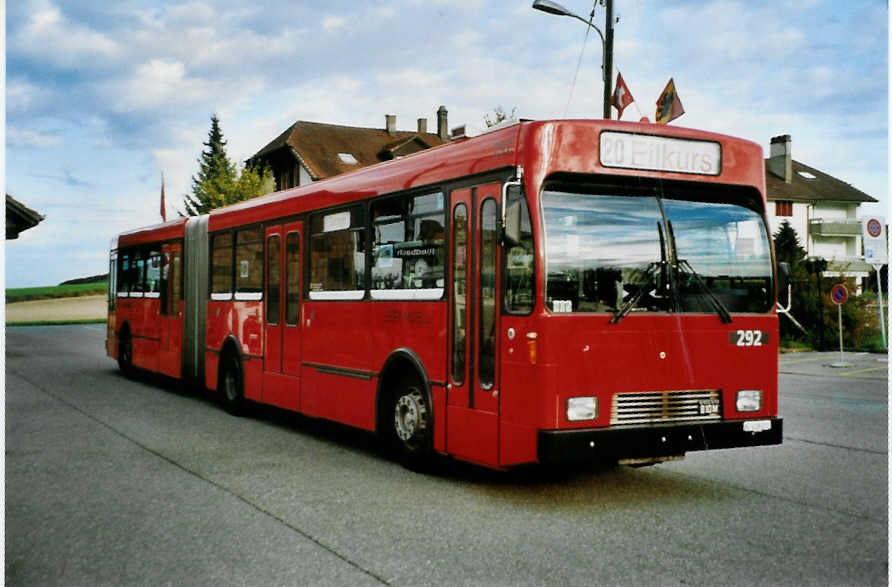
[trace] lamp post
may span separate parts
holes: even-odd
[[[532,8],[554,15],[567,16],[579,20],[588,26],[595,29],[602,40],[604,85],[603,108],[603,118],[611,119],[612,76],[613,44],[614,33],[613,28],[613,9],[612,0],[601,0],[605,6],[605,25],[606,35],[598,27],[576,14],[571,12],[559,4],[548,0],[534,0]]]

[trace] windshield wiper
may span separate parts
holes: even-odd
[[[731,316],[724,304],[716,297],[703,279],[693,268],[687,260],[677,259],[677,269],[684,271],[693,278],[710,301],[723,323],[728,323],[732,322]]]
[[[644,279],[633,284],[638,286],[638,290],[615,312],[609,323],[614,324],[619,322],[624,316],[628,314],[637,303],[645,294],[649,292],[650,286],[653,283],[657,273],[661,271],[664,266],[664,262],[651,262],[644,270]]]

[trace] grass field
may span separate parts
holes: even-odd
[[[20,288],[10,288],[6,289],[6,304],[10,303],[50,299],[73,297],[101,295],[106,293],[107,287],[107,282],[40,287]]]

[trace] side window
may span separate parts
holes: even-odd
[[[267,274],[266,319],[267,323],[274,325],[279,324],[280,302],[280,293],[281,281],[280,276],[281,254],[280,235],[274,234],[267,239]]]
[[[130,286],[130,292],[132,297],[143,297],[145,289],[146,257],[144,251],[137,250],[133,252],[133,268]]]
[[[130,290],[130,280],[132,269],[132,259],[131,254],[128,250],[127,252],[121,252],[118,259],[119,268],[117,286],[117,292],[119,297],[128,297]]]
[[[161,253],[157,250],[151,250],[147,252],[145,268],[145,292],[147,297],[160,297],[161,263]]]
[[[169,251],[163,253],[161,258],[160,283],[160,311],[161,315],[170,315],[169,301],[170,302],[169,290],[170,268],[171,260]]]
[[[373,234],[373,260],[371,278],[371,298],[376,299],[440,299],[444,293],[445,233],[444,198],[442,192],[411,197],[397,196],[375,202],[371,207]]]
[[[109,267],[108,290],[108,309],[111,311],[115,310],[116,306],[116,299],[118,294],[117,273],[118,265],[116,253],[112,253],[110,259]]]
[[[486,389],[493,385],[495,372],[495,345],[496,291],[498,240],[497,215],[497,206],[495,200],[490,198],[483,202],[480,209],[481,217],[479,277],[479,327],[478,372],[480,385]]]
[[[236,265],[236,281],[235,300],[262,300],[263,282],[263,233],[261,227],[237,230],[235,247]]]
[[[301,267],[300,262],[300,234],[297,232],[289,232],[286,237],[286,324],[290,326],[297,326],[299,315],[299,303]]]
[[[171,291],[170,308],[170,315],[175,316],[179,316],[180,312],[180,307],[179,303],[182,299],[182,281],[181,250],[174,250],[172,257]]]
[[[467,232],[468,216],[465,204],[461,203],[455,206],[453,217],[453,239],[452,248],[453,270],[453,285],[454,289],[452,293],[453,313],[452,369],[452,380],[457,385],[463,384],[465,379],[467,319]]]
[[[331,299],[354,300],[363,299],[365,292],[365,258],[366,236],[364,207],[354,206],[346,210],[316,214],[311,219],[310,244],[310,264],[309,295],[310,299]]]
[[[233,285],[232,281],[233,257],[232,232],[216,233],[213,238],[212,249],[212,259],[211,300],[228,300],[232,298]]]
[[[506,250],[504,260],[505,271],[504,298],[505,309],[508,313],[517,314],[528,314],[532,311],[534,303],[534,250],[530,216],[525,197],[519,187],[512,186],[508,188],[507,199],[507,209],[518,206],[521,220],[521,236],[520,243]]]

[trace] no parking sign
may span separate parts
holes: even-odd
[[[831,301],[836,304],[840,305],[844,304],[848,296],[848,292],[846,287],[842,284],[836,284],[832,289],[830,293]]]
[[[885,218],[881,216],[870,216],[862,218],[862,232],[865,261],[875,267],[887,264],[888,260],[886,234]]]

